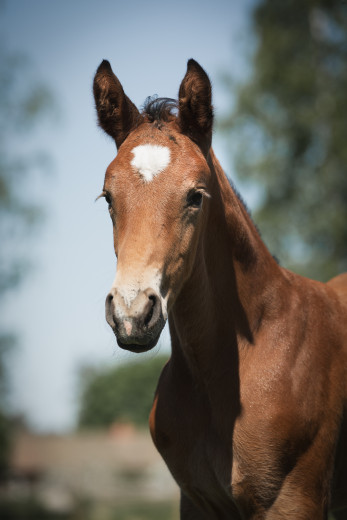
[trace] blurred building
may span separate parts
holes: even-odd
[[[135,430],[133,426],[116,424],[107,432],[87,432],[63,436],[53,435],[38,435],[24,431],[15,435],[9,480],[1,489],[1,499],[14,502],[33,499],[48,511],[53,513],[69,515],[81,504],[100,504],[115,509],[129,502],[146,503],[157,502],[178,503],[178,489],[161,458],[155,449],[148,433]]]

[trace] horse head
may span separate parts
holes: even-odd
[[[118,151],[116,157],[107,168],[102,195],[106,199],[113,225],[114,247],[117,258],[117,269],[115,279],[106,300],[106,317],[116,336],[120,347],[135,352],[142,352],[153,348],[157,342],[172,307],[182,287],[191,274],[201,238],[201,230],[207,217],[212,187],[208,157],[211,144],[213,113],[211,102],[211,85],[207,75],[197,62],[189,60],[186,74],[180,86],[176,113],[173,113],[173,100],[156,100],[149,102],[141,113],[125,94],[121,84],[113,72],[108,61],[103,61],[97,71],[94,81],[94,94],[99,124],[115,141]]]

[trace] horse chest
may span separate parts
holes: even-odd
[[[189,497],[205,511],[209,511],[209,506],[224,504],[224,509],[231,500],[228,492],[230,480],[230,461],[226,455],[228,449],[223,447],[211,429],[199,430],[191,422],[187,427],[186,434],[179,430],[179,426],[176,422],[176,429],[168,431],[163,424],[158,424],[156,435],[156,445],[177,483],[185,495]],[[214,517],[211,509],[211,519]]]
[[[204,403],[191,392],[184,400],[185,406],[178,405],[177,394],[172,400],[165,391],[161,393],[160,389],[151,414],[151,431],[154,442],[179,486],[189,495],[223,495],[227,497],[227,490],[230,485],[230,468],[231,460],[228,454],[231,450],[219,437],[215,429],[207,408]]]

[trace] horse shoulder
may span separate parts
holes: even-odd
[[[343,387],[346,381],[346,369],[345,342],[339,327],[346,328],[347,320],[343,316],[344,311],[334,293],[323,284],[293,276],[291,280],[292,290],[287,299],[285,311],[266,330],[240,363],[240,384],[242,412],[235,424],[234,435],[234,474],[238,476],[240,490],[246,485],[261,488],[270,496],[282,483],[282,479],[298,465],[298,460],[305,455],[310,464],[319,467],[325,458],[327,464],[331,461],[337,442],[344,400]]]

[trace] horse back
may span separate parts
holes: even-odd
[[[347,272],[339,275],[333,278],[327,282],[327,285],[333,288],[337,293],[344,303],[347,304]]]

